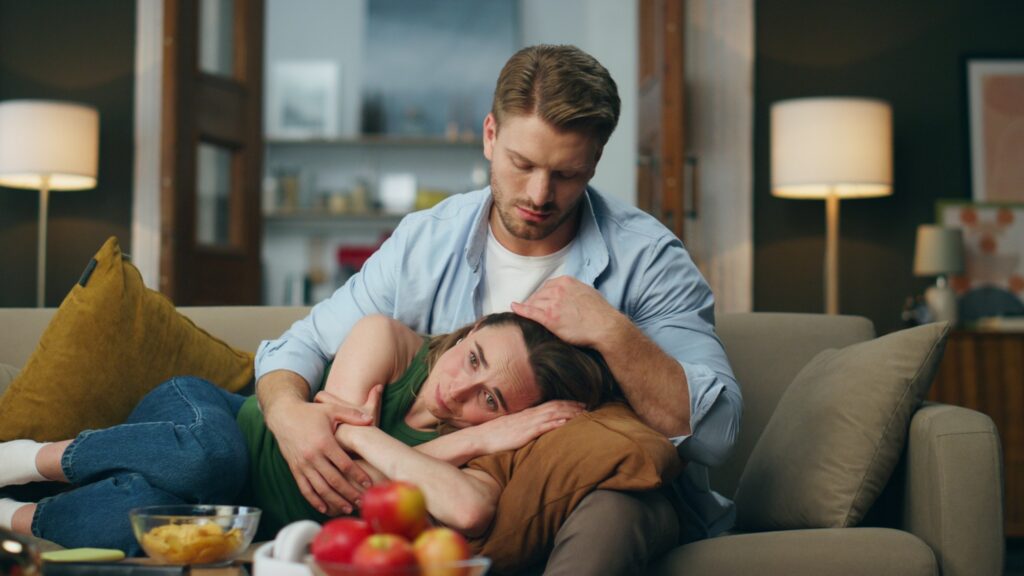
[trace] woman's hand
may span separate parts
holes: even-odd
[[[367,425],[375,426],[379,426],[381,402],[383,390],[383,385],[377,385],[370,389],[366,402],[362,405],[354,404],[346,401],[326,391],[319,391],[314,398],[314,402],[348,407],[357,410],[370,417],[371,421]],[[343,422],[337,422],[336,425],[341,425]]]
[[[571,401],[554,400],[526,409],[520,412],[501,416],[493,420],[455,432],[453,435],[460,434],[470,435],[476,439],[475,445],[480,446],[478,455],[491,454],[521,447],[545,433],[560,427],[576,416],[585,411],[583,404]]]

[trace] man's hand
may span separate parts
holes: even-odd
[[[622,314],[608,303],[600,292],[570,276],[560,276],[546,282],[523,303],[511,303],[512,311],[519,315],[533,320],[543,325],[558,337],[572,344],[597,348],[608,341],[608,336],[621,329],[623,321],[629,322]]]
[[[646,424],[670,437],[691,434],[688,380],[681,364],[662,350],[625,316],[609,304],[599,291],[571,277],[561,276],[545,282],[524,304],[512,303],[513,312],[542,324],[557,336],[571,344],[590,347],[601,353],[619,384],[628,402]]]
[[[373,419],[355,407],[330,403],[310,403],[306,399],[307,384],[299,375],[287,371],[274,371],[263,376],[256,387],[267,425],[273,433],[302,494],[311,505],[323,514],[334,515],[350,513],[364,490],[371,485],[371,479],[339,445],[334,436],[335,428],[341,423],[369,425]]]

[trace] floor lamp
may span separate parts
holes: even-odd
[[[798,199],[824,199],[826,204],[826,245],[824,270],[825,288],[825,309],[828,314],[839,314],[838,260],[839,232],[839,199],[888,196],[892,193],[892,113],[888,103],[875,99],[839,97],[793,99],[777,102],[771,106],[771,179],[773,196]]]
[[[39,100],[11,100],[0,103],[0,186],[23,189],[40,190],[37,273],[37,307],[44,307],[48,202],[50,191],[83,190],[95,187],[97,174],[99,117],[95,108],[73,103]]]

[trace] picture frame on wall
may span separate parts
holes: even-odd
[[[267,106],[267,134],[269,138],[284,139],[329,139],[337,136],[338,124],[340,67],[338,62],[329,60],[303,60],[299,61],[280,61],[272,63]]]
[[[1024,202],[1024,56],[1013,58],[974,57],[966,59],[967,96],[972,196],[977,202]]]
[[[958,294],[985,287],[999,288],[1013,294],[1019,299],[1024,299],[1024,203],[988,202],[976,202],[952,200],[941,200],[936,205],[936,222],[946,227],[961,229],[963,234],[965,269],[964,273],[951,279],[952,288]]]

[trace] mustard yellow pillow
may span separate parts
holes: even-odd
[[[202,377],[226,389],[237,392],[253,379],[253,355],[233,348],[198,327],[177,312],[173,304],[161,294],[145,287],[138,269],[123,258],[116,238],[110,237],[94,257],[79,283],[75,285],[58,309],[28,361],[0,399],[0,441],[21,438],[49,441],[72,438],[81,430],[107,427],[122,422],[141,398],[157,384],[174,376],[189,375]]]
[[[519,449],[477,458],[468,463],[469,467],[486,472],[503,487],[494,521],[487,533],[470,542],[476,551],[492,559],[494,570],[499,573],[512,572],[534,565],[549,554],[558,530],[572,511],[587,494],[596,489],[631,491],[651,490],[671,481],[682,471],[683,465],[675,449],[665,436],[643,424],[631,409],[623,404],[613,403],[577,417],[563,427],[548,433]]]

